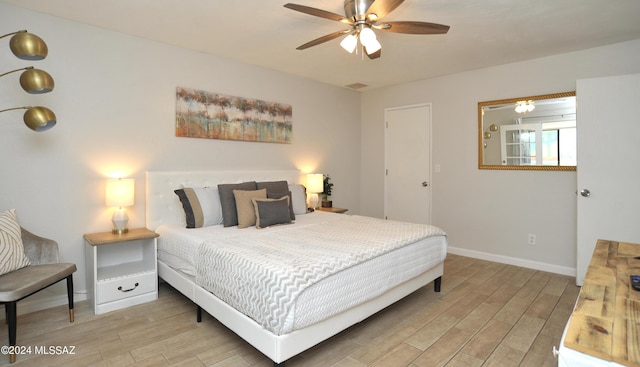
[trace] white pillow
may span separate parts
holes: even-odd
[[[306,195],[306,189],[303,185],[299,184],[290,184],[289,189],[291,193],[292,203],[292,207],[295,215],[307,214]]]
[[[15,209],[11,209],[0,214],[0,275],[28,266],[30,263],[24,252],[24,248],[21,236],[21,229],[17,221]]]
[[[223,220],[221,203],[219,193],[217,187],[193,187],[174,190],[175,194],[179,197],[185,211],[186,225],[187,228],[198,228],[222,224]]]

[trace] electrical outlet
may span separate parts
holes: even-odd
[[[528,234],[528,244],[531,245],[536,245],[536,235],[534,234]]]

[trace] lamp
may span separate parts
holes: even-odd
[[[353,53],[359,42],[365,50],[368,55],[372,55],[381,49],[381,44],[377,39],[374,31],[367,25],[363,23],[359,23],[352,32],[345,37],[340,43],[340,45],[346,52]]]
[[[381,49],[381,46],[374,33],[372,29],[368,27],[363,27],[360,31],[360,40],[361,44],[365,47],[366,52],[370,55]]]
[[[531,112],[535,107],[534,103],[531,99],[527,101],[517,101],[516,104],[515,111],[518,113],[522,113]]]
[[[14,32],[0,36],[0,39],[10,36],[13,36],[10,41],[10,47],[15,56],[24,60],[41,60],[47,57],[48,51],[46,43],[39,37],[33,34],[27,32],[27,30],[19,30],[21,31]]]
[[[117,234],[122,234],[128,232],[127,224],[129,219],[125,210],[124,207],[134,205],[134,187],[135,183],[134,179],[128,179],[118,178],[116,179],[109,179],[106,181],[105,198],[105,205],[109,207],[114,207],[114,211],[112,219],[113,225],[112,233]]]
[[[33,130],[37,132],[42,132],[50,129],[56,124],[57,120],[56,115],[49,109],[45,107],[39,106],[34,107],[30,106],[26,106],[24,107],[18,107],[1,110],[0,109],[0,113],[13,110],[24,109],[28,110],[24,114],[23,119],[26,126]]]
[[[51,92],[54,88],[54,80],[48,73],[42,70],[29,66],[29,67],[17,69],[1,74],[0,77],[19,71],[25,70],[20,77],[20,83],[22,87],[27,93],[34,94],[41,94]]]
[[[0,39],[11,36],[10,43],[10,48],[16,57],[25,60],[41,60],[47,57],[48,51],[46,43],[39,37],[24,30],[14,32],[0,36]],[[14,70],[0,74],[0,77],[19,71],[25,70],[20,77],[20,83],[22,87],[27,93],[34,94],[38,94],[47,93],[53,90],[54,86],[53,78],[46,72],[29,66],[29,67]],[[12,110],[21,109],[26,109],[23,119],[26,125],[31,129],[38,132],[47,130],[56,125],[57,120],[55,114],[48,108],[39,106],[35,107],[28,106],[26,107],[18,107],[0,110],[0,113]]]
[[[340,42],[340,46],[345,50],[350,53],[353,53],[357,45],[358,39],[353,33],[348,35]]]
[[[307,174],[307,188],[306,186],[307,191],[310,195],[310,204],[313,209],[317,209],[319,206],[319,198],[318,194],[324,192],[323,179],[323,174]]]

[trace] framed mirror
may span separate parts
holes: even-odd
[[[519,170],[547,170],[576,171],[576,92],[560,93],[482,102],[478,102],[478,169]]]

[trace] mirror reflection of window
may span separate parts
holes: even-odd
[[[502,157],[500,162],[504,165],[533,166],[541,165],[546,166],[576,166],[576,125],[575,121],[560,122],[538,123],[511,125],[502,125],[500,138]]]

